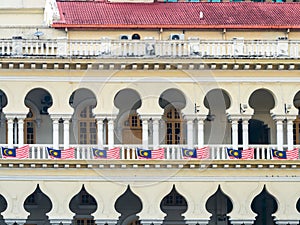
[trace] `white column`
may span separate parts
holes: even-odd
[[[14,134],[13,129],[14,117],[7,117],[7,124],[8,134],[7,132],[8,138],[7,136],[8,142],[8,147],[11,148],[13,147],[13,138]]]
[[[238,149],[238,121],[237,119],[233,119],[231,123],[232,125],[232,145],[233,149]]]
[[[249,145],[249,122],[248,118],[243,118],[242,123],[242,135],[243,149],[247,149]]]
[[[149,145],[149,139],[148,141],[149,137],[148,130],[149,129],[148,120],[147,118],[143,118],[142,121],[142,144],[144,149],[148,149]]]
[[[53,129],[53,147],[54,149],[58,149],[59,147],[59,118],[52,118],[53,122],[52,121]]]
[[[69,129],[70,131],[70,119],[68,118],[64,118],[63,128],[64,130],[64,149],[68,149],[69,148],[70,140],[69,135],[70,137]]]
[[[187,116],[186,115],[187,123],[187,142],[188,148],[193,148],[194,144],[193,139],[193,120],[194,118]]]
[[[103,126],[104,128],[103,118],[97,117],[96,116],[97,124],[97,130],[98,148],[101,148],[102,149],[104,144],[103,135]]]
[[[277,142],[277,148],[278,150],[282,150],[283,148],[283,121],[285,118],[281,116],[274,115],[273,118],[276,122],[276,126]]]
[[[152,121],[153,127],[153,148],[155,148],[159,147],[159,120],[161,119],[157,118],[152,118],[153,122]]]
[[[202,116],[197,118],[198,120],[198,124],[197,128],[198,132],[198,147],[200,148],[204,146],[204,121],[206,117],[207,116]]]
[[[288,148],[289,150],[293,149],[293,121],[295,120],[296,116],[290,116],[292,117],[287,117],[287,142]]]
[[[114,120],[111,118],[109,118],[108,121],[108,144],[109,148],[113,148],[114,144]]]
[[[19,147],[24,145],[24,119],[22,118],[18,118],[18,141]]]

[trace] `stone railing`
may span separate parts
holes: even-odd
[[[272,149],[276,149],[276,145],[251,145],[254,149],[254,160],[265,160],[272,159],[271,152]],[[98,146],[84,145],[70,145],[75,148],[75,159],[82,160],[92,160],[94,159],[92,151],[92,148],[96,148]],[[165,148],[165,160],[182,160],[182,148],[186,148],[188,146],[170,145],[161,145],[160,147]],[[210,149],[210,160],[229,160],[226,149],[232,147],[229,145],[209,145]],[[30,151],[29,158],[32,159],[50,159],[50,158],[47,152],[47,147],[52,147],[49,145],[34,144],[30,146]],[[115,145],[120,147],[120,156],[121,160],[138,160],[136,152],[137,147],[142,148],[142,146],[132,145]],[[3,143],[2,147],[7,147],[7,145]],[[108,149],[108,146],[104,146],[105,149]],[[62,145],[60,149],[63,149]],[[151,145],[149,149],[152,149]],[[240,149],[243,146],[239,146]]]
[[[190,58],[299,58],[300,54],[300,49],[299,45],[300,41],[293,41],[284,39],[276,40],[251,40],[235,39],[226,41],[212,40],[205,40],[193,39],[185,41],[177,40],[162,41],[154,40],[112,40],[108,39],[94,40],[72,40],[62,39],[32,40],[15,37],[14,39],[4,39],[0,40],[0,57],[42,57],[93,58],[143,57],[154,58],[158,57],[163,58],[189,57]]]

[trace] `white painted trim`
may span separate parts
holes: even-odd
[[[234,83],[232,82],[240,83],[244,82],[257,83],[257,82],[272,83],[276,82],[287,83],[300,82],[300,77],[239,77],[212,77],[214,76],[206,77],[193,77],[189,78],[167,77],[163,78],[158,76],[164,76],[158,73],[156,77],[114,77],[107,79],[107,77],[54,77],[50,75],[45,74],[44,76],[26,76],[22,77],[18,76],[1,76],[0,81],[27,82],[69,82],[88,83],[92,82],[113,83],[128,82],[151,83],[170,83],[171,80],[173,84],[178,82],[178,83],[182,82],[186,83],[205,82],[211,82]]]

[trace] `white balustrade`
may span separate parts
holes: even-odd
[[[271,150],[276,149],[276,145],[249,145],[249,148],[254,148],[254,160],[272,160],[272,154]],[[69,145],[75,149],[75,159],[80,160],[92,160],[94,159],[92,151],[92,148],[97,148],[97,145]],[[165,159],[170,160],[178,160],[182,159],[182,149],[189,147],[186,145],[160,145],[159,148],[164,148],[165,152]],[[29,159],[37,159],[35,160],[44,159],[50,159],[47,151],[47,147],[51,147],[53,146],[42,144],[30,144]],[[227,153],[227,148],[231,148],[231,145],[209,145],[210,149],[210,159],[215,160],[230,160]],[[138,148],[142,148],[142,145],[115,145],[120,147],[120,160],[138,160],[136,149]],[[1,147],[8,147],[8,144],[0,144]],[[108,145],[104,145],[103,148],[108,150]],[[63,145],[60,145],[59,148],[63,150]],[[238,148],[242,150],[242,145],[239,145]],[[149,146],[149,149],[153,149],[153,146]],[[288,147],[284,145],[283,148],[285,149]],[[300,146],[294,146],[295,148],[298,147],[299,148]]]

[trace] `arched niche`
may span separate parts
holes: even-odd
[[[48,109],[52,106],[53,102],[51,94],[46,90],[42,88],[35,88],[28,92],[24,100],[25,105],[29,108],[26,118],[24,122],[24,143],[29,144],[52,143],[52,121],[49,114]],[[47,130],[50,132],[43,132]]]
[[[50,199],[47,195],[43,193],[38,184],[35,190],[35,191],[26,198],[24,204],[24,209],[28,212],[30,213],[26,221],[26,224],[46,225],[50,225],[50,222],[48,217],[46,214],[51,211],[52,207],[52,203]]]
[[[294,144],[298,145],[299,143],[300,145],[300,91],[298,91],[294,97],[293,101],[294,107],[296,107],[298,110],[298,114],[295,119],[294,122],[294,128],[296,129],[293,129],[294,140]]]
[[[231,224],[229,218],[227,214],[231,212],[233,208],[232,202],[231,201],[229,197],[224,193],[219,184],[219,186],[216,192],[208,199],[206,203],[206,207],[207,211],[211,213],[212,215],[208,224],[209,225],[227,225]]]
[[[75,195],[71,200],[69,204],[69,207],[72,212],[75,213],[73,220],[74,224],[88,224],[92,225],[95,224],[94,218],[91,214],[95,212],[97,209],[97,204],[96,200],[92,195],[88,193],[83,185],[81,189],[78,194]]]
[[[251,210],[257,214],[254,224],[255,225],[262,225],[260,224],[269,225],[274,225],[276,224],[274,220],[275,218],[271,215],[273,214],[277,211],[278,207],[277,201],[274,196],[272,196],[267,190],[265,185],[264,187],[260,194],[257,195],[253,200],[251,204]]]
[[[252,93],[249,99],[249,103],[250,107],[254,109],[254,113],[252,117],[249,121],[249,144],[271,144],[276,142],[275,122],[271,116],[270,111],[275,105],[275,101],[273,93],[266,89],[258,89]],[[257,135],[259,133],[262,135]]]
[[[7,202],[5,198],[0,194],[0,221],[0,225],[6,225],[5,221],[2,215],[1,214],[3,212],[7,209]]]
[[[227,144],[231,143],[231,125],[228,120],[226,110],[230,107],[231,103],[231,99],[229,95],[225,90],[219,89],[211,89],[206,95],[204,99],[204,106],[209,109],[209,113],[206,118],[204,126],[205,132],[205,143],[212,144]]]
[[[115,210],[121,214],[118,220],[117,225],[139,225],[140,223],[139,218],[137,215],[142,209],[143,208],[142,203],[139,197],[134,193],[132,191],[129,185],[128,186],[125,192],[117,199],[115,203]]]
[[[180,90],[173,88],[165,90],[160,96],[159,101],[160,107],[164,109],[164,113],[162,117],[163,121],[165,122],[164,127],[161,127],[161,131],[166,131],[164,132],[160,132],[162,141],[166,144],[186,144],[186,129],[184,125],[183,116],[181,111],[186,105],[186,98]]]
[[[185,217],[181,215],[186,212],[188,207],[186,199],[176,190],[175,185],[173,185],[173,187],[169,194],[166,195],[162,200],[160,204],[160,207],[163,212],[167,214],[164,219],[163,224],[164,225],[170,224],[172,225],[176,225],[185,224],[184,218]]]
[[[140,120],[140,116],[136,111],[141,107],[142,103],[141,98],[138,92],[132,89],[127,88],[119,91],[116,95],[114,99],[114,104],[119,110],[115,123],[115,127],[117,139],[116,142],[124,144],[141,144],[142,140],[142,121]]]
[[[88,89],[84,88],[80,88],[72,93],[69,99],[69,104],[74,110],[72,117],[70,135],[70,143],[77,144],[97,144],[97,133],[95,116],[93,113],[93,109],[97,106],[97,101],[96,97],[94,93]]]
[[[6,95],[0,88],[0,143],[7,143],[7,136],[6,132],[7,128],[5,115],[3,111],[8,102],[8,100]]]

